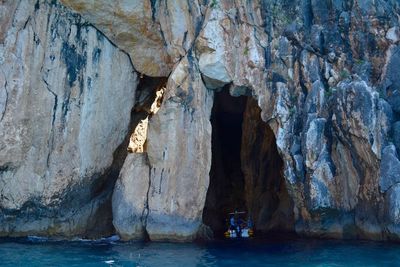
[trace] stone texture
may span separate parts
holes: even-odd
[[[400,162],[397,155],[396,148],[391,144],[383,149],[382,154],[382,158],[380,172],[380,190],[385,193],[389,188],[398,183],[400,183]]]
[[[261,120],[260,109],[254,99],[250,98],[247,100],[246,109],[243,118],[241,153],[241,166],[244,175],[247,210],[252,217],[256,229],[260,231],[277,231],[288,232],[293,231],[294,221],[293,208],[293,204],[286,187],[286,183],[282,172],[283,166],[283,162],[277,150],[274,134],[268,124]]]
[[[344,1],[241,1],[117,1],[111,4],[106,1],[61,1],[81,14],[118,46],[130,55],[136,70],[149,76],[169,76],[165,96],[159,112],[148,121],[147,152],[141,155],[131,155],[127,158],[114,191],[113,204],[114,224],[117,231],[124,239],[139,239],[148,235],[151,240],[193,240],[197,231],[208,232],[208,228],[202,225],[202,214],[209,184],[211,160],[211,133],[210,118],[213,101],[213,91],[228,90],[233,96],[245,95],[253,97],[260,109],[260,116],[274,134],[278,154],[282,162],[280,189],[285,188],[287,194],[277,206],[290,202],[293,218],[287,228],[306,236],[345,238],[400,239],[398,191],[398,156],[391,142],[398,148],[396,123],[400,118],[399,44],[398,35],[400,7],[397,0],[353,1],[351,5]],[[98,116],[93,132],[86,124],[92,119],[83,120],[75,104],[82,104],[82,114],[93,109],[78,101],[90,93],[85,87],[89,78],[94,79],[88,65],[81,63],[85,49],[89,49],[86,57],[94,56],[90,47],[100,41],[88,39],[84,48],[81,44],[87,33],[67,23],[50,25],[47,39],[43,37],[46,27],[41,27],[36,36],[31,29],[39,19],[33,20],[41,11],[35,11],[34,4],[19,9],[14,3],[6,2],[0,12],[14,17],[1,17],[0,39],[4,44],[0,53],[1,62],[27,61],[31,53],[34,59],[27,68],[16,62],[12,73],[0,72],[0,127],[8,127],[0,145],[1,181],[17,182],[18,202],[9,199],[9,190],[2,190],[1,204],[19,211],[17,206],[27,202],[26,208],[35,207],[38,200],[46,208],[56,189],[67,188],[69,193],[81,189],[80,196],[86,196],[87,182],[94,173],[101,174],[111,162],[112,154],[123,135],[120,125],[99,124],[103,115]],[[112,68],[124,80],[111,83],[123,97],[99,95],[114,101],[106,109],[129,107],[124,101],[130,101],[123,89],[128,82],[134,88],[135,78],[128,63]],[[279,218],[273,207],[268,207],[266,197],[261,205],[268,215],[263,217],[258,210],[258,227],[267,231]],[[15,84],[40,84],[43,78],[44,89],[56,82],[63,81],[65,86],[51,87],[45,95],[26,90],[18,91]],[[243,167],[249,176],[270,185],[274,183],[268,175],[255,175],[264,169],[249,165]],[[269,190],[260,190],[249,183],[248,193],[262,196]],[[55,53],[61,53],[52,64],[51,55],[45,56],[43,69],[40,53]],[[45,48],[41,51],[28,52],[22,43]],[[101,67],[124,60],[111,55]],[[41,199],[28,203],[26,190]],[[256,144],[264,144],[273,139],[269,134]],[[249,139],[255,134],[249,127],[243,127]],[[84,79],[82,96],[75,85]],[[127,123],[128,117],[106,123]],[[62,192],[58,199],[67,201],[69,194]],[[22,178],[18,172],[31,173],[31,178]],[[57,128],[35,127],[54,123]],[[102,133],[106,129],[112,129],[113,142],[109,138],[110,132]],[[41,164],[28,165],[32,157]],[[81,148],[74,147],[77,134]],[[79,181],[79,185],[72,187],[70,181]],[[108,70],[103,79],[110,81]],[[48,154],[48,145],[56,152]],[[58,166],[67,166],[60,174]],[[53,41],[53,33],[61,37]],[[70,155],[67,162],[62,155]],[[58,63],[60,55],[65,62]],[[266,149],[260,155],[269,155]],[[57,204],[53,210],[61,210]],[[62,42],[69,44],[63,49]]]
[[[148,214],[148,195],[149,193],[150,171],[146,154],[138,153],[133,153],[128,155],[121,170],[119,179],[116,182],[112,199],[113,211],[113,224],[115,227],[117,232],[123,240],[140,239],[145,239],[146,223],[145,219]]]
[[[386,221],[390,222],[394,217],[384,217],[380,211],[383,204],[395,206],[393,198],[385,198],[379,189],[382,149],[386,146],[393,116],[391,109],[397,112],[397,48],[385,29],[397,27],[398,21],[394,19],[399,11],[399,5],[394,1],[376,4],[359,1],[357,5],[351,6],[335,4],[329,6],[316,0],[304,5],[297,1],[282,1],[278,3],[251,1],[218,1],[205,9],[203,26],[195,42],[195,55],[203,80],[209,89],[218,89],[228,84],[232,95],[248,94],[253,96],[261,109],[261,117],[273,130],[280,156],[284,163],[283,173],[290,200],[293,201],[294,228],[297,233],[312,236],[327,236],[340,238],[357,237],[376,239],[388,238],[385,234]],[[191,69],[184,69],[179,63],[173,72],[183,77],[197,74]],[[172,135],[164,136],[159,131],[157,135],[168,143],[177,140]],[[152,217],[158,219],[163,227],[171,222],[161,217]],[[170,199],[172,194],[166,192],[157,199]],[[176,192],[176,183],[167,186],[172,192]],[[390,19],[384,22],[376,18],[383,15]],[[186,157],[181,157],[180,166],[186,165]],[[183,95],[187,95],[187,86],[180,90]],[[387,94],[378,94],[382,87]],[[331,14],[331,20],[326,19],[327,13]],[[155,174],[161,181],[162,174]],[[154,121],[155,127],[162,122]],[[192,203],[187,199],[181,203]],[[164,237],[153,235],[153,239]],[[265,221],[264,228],[271,221]],[[181,151],[174,153],[179,157]],[[202,173],[209,173],[207,168]],[[190,188],[196,187],[194,182]]]
[[[400,86],[400,82],[398,78],[400,74],[400,54],[399,56],[400,50],[400,46],[391,46],[387,53],[387,60],[386,58],[387,63],[384,70],[384,74],[382,81],[382,86],[386,93],[388,101],[392,107],[393,111],[400,113],[400,92],[399,88]]]
[[[113,155],[128,133],[130,114],[134,102],[137,77],[131,65],[129,57],[112,44],[99,32],[79,16],[56,3],[45,1],[3,1],[0,5],[1,9],[6,16],[1,16],[0,71],[0,236],[14,236],[30,234],[71,236],[76,235],[89,235],[92,226],[101,231],[100,224],[109,222],[106,211],[110,205],[111,188],[103,190],[103,186],[113,181],[115,159]]]
[[[202,60],[202,54],[213,53],[222,55],[220,62],[224,62],[228,74],[211,76],[201,68],[203,76],[213,79],[213,85],[227,82],[230,76],[232,87],[244,88],[257,98],[263,120],[269,123],[276,136],[278,149],[284,162],[284,172],[289,194],[294,202],[295,228],[298,233],[315,236],[383,238],[384,224],[379,224],[379,207],[384,199],[378,186],[381,154],[391,127],[391,112],[385,100],[379,98],[377,91],[381,81],[376,79],[382,75],[393,84],[397,83],[395,76],[396,50],[390,50],[381,25],[377,23],[365,30],[372,33],[366,37],[361,30],[355,32],[351,30],[343,42],[338,42],[341,31],[362,25],[360,21],[352,20],[353,25],[347,24],[346,17],[370,11],[375,14],[398,12],[398,5],[393,2],[387,3],[380,11],[370,4],[352,8],[334,5],[328,8],[321,2],[311,2],[312,15],[305,9],[299,11],[295,6],[303,6],[294,2],[283,1],[275,6],[268,2],[236,3],[219,0],[219,6],[206,13],[205,25],[195,45]],[[328,9],[338,21],[332,28],[324,17]],[[349,52],[343,47],[350,43],[352,53],[361,59],[355,62],[349,60]],[[223,28],[223,33],[212,39],[209,32],[218,31],[218,27]],[[360,76],[351,73],[352,66],[356,72],[358,65],[364,66],[360,71]],[[295,140],[300,140],[301,151],[292,148]],[[290,24],[289,16],[297,14],[296,25]],[[388,99],[392,106],[396,106],[396,94]],[[262,28],[270,30],[273,39],[268,39]],[[388,25],[398,25],[397,21],[389,21]],[[370,26],[374,19],[363,21]],[[310,16],[314,16],[314,25],[311,24]],[[379,46],[370,46],[374,41]],[[357,230],[346,231],[352,227]]]
[[[389,29],[386,34],[386,38],[392,42],[393,43],[397,43],[400,39],[400,31],[398,27],[393,27]]]
[[[169,78],[167,83],[164,100],[158,113],[149,120],[147,153],[142,155],[148,160],[141,159],[140,163],[134,162],[135,166],[122,172],[113,196],[114,223],[119,234],[123,237],[130,238],[144,238],[142,229],[144,228],[151,240],[190,240],[194,239],[201,224],[201,219],[209,178],[206,170],[210,170],[211,148],[211,128],[209,120],[212,104],[212,93],[207,91],[202,82],[196,62],[191,61],[193,57],[189,56],[180,62]],[[132,211],[131,216],[126,217],[125,210]],[[129,198],[123,196],[129,193]],[[119,189],[124,187],[126,191]],[[124,225],[128,225],[127,229]]]
[[[196,233],[201,222],[202,209],[205,201],[206,190],[199,191],[198,188],[208,188],[208,172],[203,172],[210,169],[211,147],[210,149],[211,127],[209,120],[212,104],[212,94],[206,90],[200,77],[196,63],[191,61],[193,57],[189,56],[182,60],[170,77],[167,84],[166,94],[161,109],[152,119],[149,126],[148,145],[148,154],[151,173],[148,204],[149,203],[146,229],[151,239],[192,239]]]
[[[386,197],[387,205],[387,207],[386,214],[388,218],[388,222],[387,229],[389,233],[389,238],[396,240],[398,239],[399,226],[400,222],[400,186],[398,182],[397,184],[393,185],[393,187],[389,189]]]
[[[129,54],[136,70],[141,73],[151,76],[167,76],[171,71],[173,67],[187,52],[192,45],[202,18],[201,15],[200,4],[196,1],[157,1],[143,0],[126,1],[120,0],[111,2],[107,1],[65,0],[61,0],[62,3],[70,7],[85,17],[91,23],[100,30],[113,42],[120,48]]]
[[[392,129],[393,127],[393,133],[392,133],[394,145],[396,146],[398,154],[400,151],[400,121],[396,121],[398,122],[393,123]]]

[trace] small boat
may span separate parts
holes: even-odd
[[[229,219],[227,219],[228,224],[228,228],[224,235],[227,238],[247,238],[252,237],[254,236],[254,232],[252,227],[252,223],[250,217],[249,217],[247,221],[243,219],[246,213],[246,212],[242,211],[240,212],[234,211],[236,212],[229,213]]]

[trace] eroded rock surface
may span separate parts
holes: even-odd
[[[184,56],[191,47],[201,25],[202,16],[201,11],[201,1],[159,1],[141,0],[125,1],[119,0],[111,2],[106,0],[97,1],[75,0],[61,0],[62,3],[80,13],[105,34],[119,47],[130,55],[134,66],[139,72],[151,76],[167,76],[172,71],[174,64],[178,62]]]
[[[284,227],[304,236],[380,239],[400,239],[399,169],[400,97],[399,20],[400,6],[397,0],[357,1],[243,1],[239,0],[193,1],[116,1],[110,4],[106,1],[77,1],[61,0],[64,4],[80,13],[119,47],[129,54],[136,69],[149,76],[169,76],[160,111],[149,120],[146,153],[128,155],[115,188],[112,205],[114,226],[123,239],[139,239],[148,236],[152,240],[192,240],[203,226],[202,215],[209,187],[212,137],[210,120],[214,90],[229,90],[231,95],[252,97],[261,110],[261,121],[244,123],[242,144],[261,146],[260,151],[252,151],[250,147],[241,150],[241,168],[245,176],[246,194],[261,198],[260,206],[248,197],[247,209],[255,212],[256,226],[263,231],[271,230],[286,218],[291,222]],[[8,115],[9,105],[25,94],[9,94],[12,83],[44,79],[50,85],[50,78],[42,73],[47,70],[38,63],[32,63],[32,69],[39,68],[39,75],[31,75],[13,68],[15,79],[0,72],[0,85],[7,90],[0,91],[0,126],[7,121],[12,130],[19,121],[30,122],[22,114],[39,114],[32,103],[54,106],[54,94],[36,100],[34,93],[17,102],[26,112]],[[6,15],[0,29],[0,39],[21,38],[35,25],[32,19],[24,26],[34,8],[19,9],[15,3],[6,2],[0,14],[16,14],[12,20]],[[6,142],[10,150],[17,141],[19,151],[1,154],[3,180],[16,176],[15,162],[25,161],[20,155],[30,155],[21,144],[34,144],[23,140],[28,132],[34,130],[32,126],[10,136],[22,136]],[[74,88],[75,80],[93,78],[91,73],[80,73],[88,68],[76,61],[73,69],[82,75],[68,75],[62,67],[57,77],[66,77],[65,88]],[[97,144],[111,146],[101,148],[101,153],[82,158],[104,157],[116,149],[108,139],[101,139]],[[28,58],[16,41],[12,41],[4,56],[9,57],[15,54]],[[63,126],[64,102],[57,103],[54,122]],[[53,121],[51,108],[34,120],[40,125]],[[64,149],[73,143],[65,133],[54,137],[50,143],[57,149],[57,140],[65,140]],[[34,149],[46,150],[49,140],[37,138],[46,134],[32,134],[32,140],[40,140]],[[100,158],[83,167],[101,171],[107,165]],[[67,32],[67,42],[73,42],[75,30],[68,30],[57,24],[58,32]],[[7,28],[21,30],[17,37],[10,37]],[[277,153],[270,155],[270,140],[276,143]],[[279,170],[269,171],[271,160],[276,160]],[[119,108],[128,100],[124,98],[112,102]],[[54,166],[62,165],[52,154],[49,158]],[[59,102],[66,95],[52,89]],[[125,84],[116,82],[116,92],[121,93]],[[261,161],[242,160],[246,157],[264,157]],[[117,129],[121,128],[103,124],[102,129]],[[20,187],[42,192],[37,186]],[[70,175],[72,180],[91,175]],[[40,179],[19,179],[22,184]],[[268,192],[275,188],[279,193],[271,197]],[[84,52],[78,42],[74,51]],[[1,203],[14,203],[2,196]],[[46,46],[45,52],[52,51],[52,46]],[[80,40],[86,36],[81,33],[76,39]],[[81,165],[73,165],[74,169],[82,169]],[[87,41],[88,47],[97,41]],[[67,108],[69,116],[76,114]],[[114,62],[115,55],[106,62]],[[51,181],[58,181],[53,173]],[[74,89],[63,89],[69,94]],[[249,110],[244,117],[251,118]],[[119,72],[128,71],[124,66]],[[260,182],[267,186],[257,187]]]
[[[113,45],[99,32],[79,16],[59,4],[48,1],[2,1],[1,6],[0,65],[0,236],[39,235],[86,236],[112,233],[110,200],[113,181],[119,173],[117,158],[114,153],[127,136],[131,110],[134,104],[137,75],[132,67],[128,56]]]
[[[393,14],[398,13],[398,4],[394,1],[373,3],[358,2],[350,5],[346,2],[333,2],[326,6],[324,2],[311,2],[307,4],[294,1],[240,3],[219,0],[219,5],[206,13],[205,25],[196,43],[200,53],[199,60],[211,53],[224,56],[218,62],[225,62],[223,66],[208,64],[207,71],[202,72],[211,89],[217,84],[229,84],[232,95],[251,92],[261,108],[263,120],[269,123],[275,134],[279,151],[284,162],[284,175],[289,194],[294,203],[295,231],[306,235],[344,237],[385,238],[387,217],[379,211],[385,206],[384,195],[379,190],[379,182],[382,178],[396,184],[395,177],[399,176],[393,164],[391,175],[380,176],[382,150],[389,143],[391,124],[398,118],[396,96],[396,58],[393,29],[386,34],[387,30],[398,25],[398,20],[391,20]],[[376,17],[384,14],[389,20],[383,21]]]
[[[159,111],[149,121],[147,148],[147,153],[128,157],[129,162],[125,162],[124,169],[121,173],[113,198],[114,222],[118,233],[125,238],[135,237],[139,236],[143,239],[144,228],[151,240],[191,240],[195,237],[200,224],[209,180],[208,172],[210,168],[211,148],[211,127],[209,119],[212,105],[212,93],[207,90],[202,81],[196,63],[191,55],[183,59],[168,79],[163,102]],[[134,168],[128,167],[135,158],[139,158]],[[126,214],[125,210],[132,211],[128,219],[119,215]],[[131,188],[124,192],[124,188]],[[124,200],[129,197],[129,201]]]
[[[397,124],[392,124],[400,118],[397,109],[397,63],[396,15],[399,11],[398,3],[394,1],[371,3],[357,1],[351,5],[347,1],[333,3],[289,1],[272,2],[217,1],[211,3],[205,12],[203,25],[194,45],[195,60],[206,86],[211,90],[228,86],[232,95],[253,95],[262,111],[260,116],[273,130],[280,156],[283,162],[283,176],[289,196],[288,201],[293,203],[294,222],[292,226],[297,233],[312,236],[328,236],[341,238],[356,237],[378,239],[392,238],[397,235],[394,219],[397,215],[396,192],[395,187],[386,193],[388,185],[397,185],[397,157],[389,141],[393,139],[397,143]],[[164,125],[156,135],[166,142],[176,142],[171,132],[180,133],[181,129],[172,129]],[[175,181],[168,187],[175,193],[176,181],[187,183],[185,176],[163,179],[161,174],[155,174],[160,181]],[[179,64],[174,72],[183,72],[183,76],[193,75],[193,69],[183,71]],[[392,161],[383,163],[382,152],[389,144],[390,152],[384,152]],[[149,139],[149,145],[162,151],[162,145]],[[160,205],[170,197],[166,191],[165,196],[156,199]],[[272,218],[258,229],[268,229],[268,225],[278,218]],[[185,169],[186,157],[180,160],[180,167]],[[161,122],[150,122],[150,127],[157,127]],[[390,173],[380,171],[385,163]],[[181,202],[194,207],[192,202],[188,199]],[[259,173],[263,167],[259,167],[252,172]],[[165,225],[169,220],[157,219]],[[259,180],[268,179],[266,174]],[[388,212],[380,212],[387,207]],[[149,151],[150,160],[153,152]],[[200,187],[197,192],[202,193]]]

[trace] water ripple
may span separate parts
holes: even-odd
[[[201,244],[147,243],[126,243],[120,242],[114,237],[110,239],[102,239],[94,241],[82,240],[71,242],[49,240],[41,237],[31,237],[24,239],[14,239],[0,240],[0,266],[117,266],[156,267],[183,266],[187,267],[236,266],[244,267],[249,266],[379,266],[400,266],[400,246],[394,243],[329,241],[313,240],[296,240],[276,241],[261,240],[240,242],[234,241],[205,243]]]

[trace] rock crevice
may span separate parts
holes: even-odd
[[[0,171],[0,234],[5,235],[22,235],[26,233],[43,233],[67,235],[82,234],[91,214],[64,204],[73,199],[97,210],[102,203],[91,198],[89,190],[113,163],[112,154],[126,136],[138,81],[135,70],[152,77],[168,77],[160,111],[149,119],[146,152],[127,156],[114,189],[112,201],[114,227],[122,239],[138,239],[147,236],[152,240],[192,240],[203,227],[205,210],[209,208],[207,192],[213,192],[212,147],[214,129],[210,121],[213,103],[222,87],[232,96],[248,96],[252,107],[244,112],[243,130],[241,160],[243,192],[239,192],[246,208],[254,214],[259,230],[289,230],[305,236],[399,240],[400,235],[398,174],[400,121],[399,61],[399,4],[397,0],[358,1],[229,1],[117,1],[111,5],[108,1],[61,0],[68,8],[53,1],[7,1],[0,4],[0,32]],[[130,55],[134,70],[127,55],[111,44],[107,38]],[[65,214],[74,214],[74,222],[68,220]],[[257,206],[253,200],[257,197],[263,200]],[[140,110],[135,118],[144,119]],[[69,7],[84,17],[71,12]]]
[[[84,236],[97,236],[113,232],[110,221],[102,228],[96,221],[107,221],[107,212],[101,214],[105,206],[110,204],[113,176],[110,171],[115,160],[114,152],[127,136],[131,110],[134,102],[137,76],[130,63],[129,57],[119,50],[84,20],[56,2],[42,1],[5,1],[0,6],[0,10],[12,10],[0,19],[10,21],[7,28],[2,28],[2,43],[0,44],[1,72],[8,84],[2,83],[1,92],[7,91],[7,101],[1,96],[4,110],[0,124],[0,166],[14,166],[5,168],[0,174],[0,225],[0,236],[18,236],[30,234],[69,237],[77,235]],[[102,193],[92,193],[109,181],[111,187]],[[93,56],[98,49],[102,51],[95,61]]]

